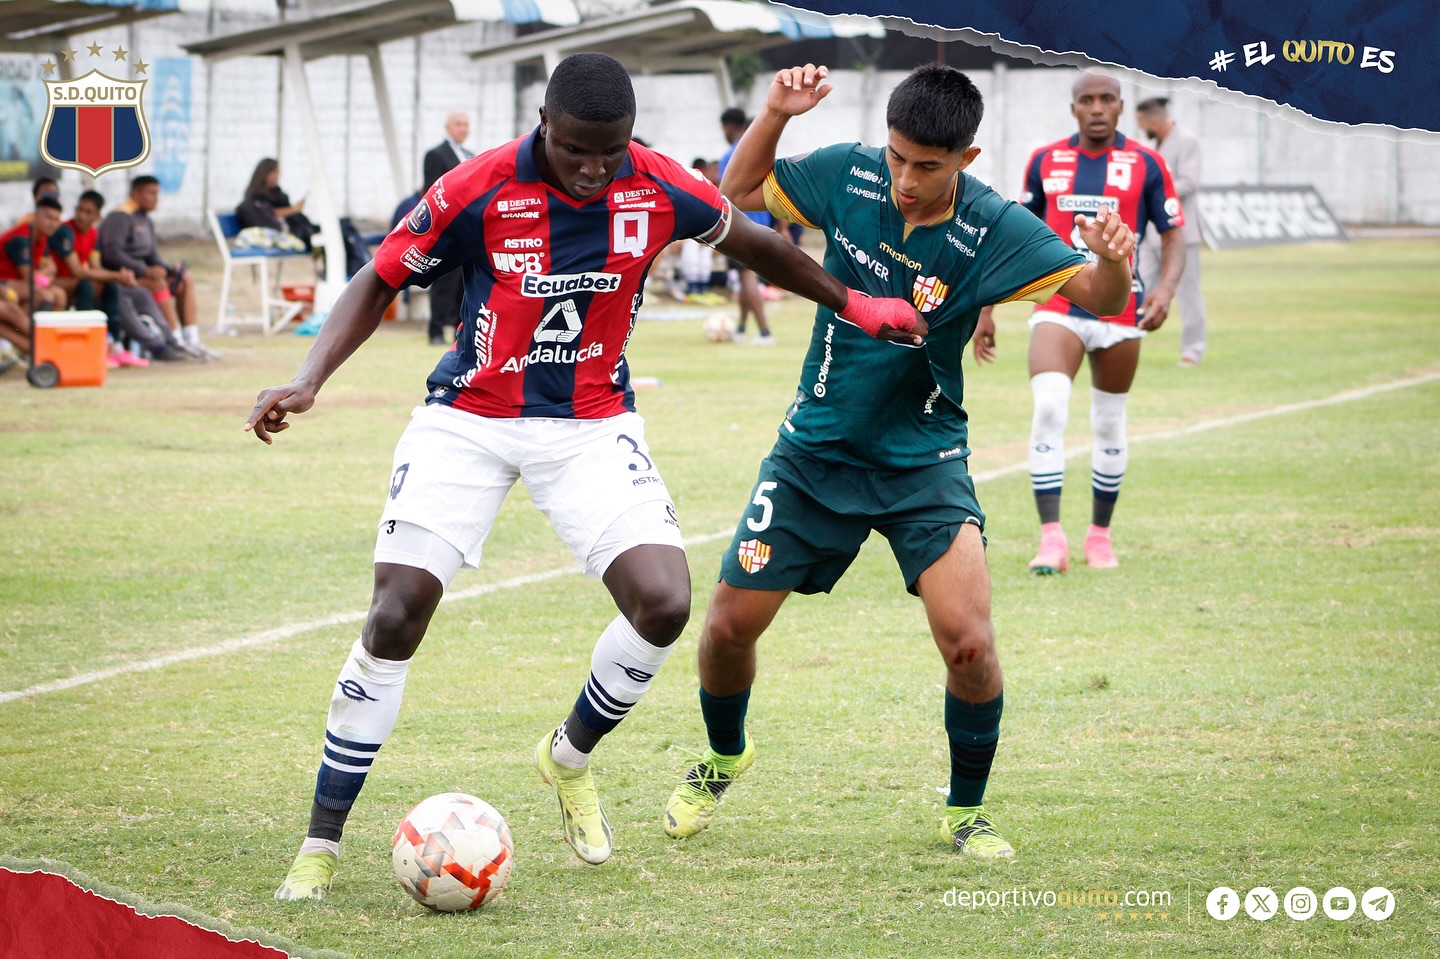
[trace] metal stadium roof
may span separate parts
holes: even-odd
[[[46,53],[52,51],[74,34],[103,29],[176,12],[180,9],[179,0],[8,0],[0,4],[0,52]]]

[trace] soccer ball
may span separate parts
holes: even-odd
[[[733,339],[734,331],[734,324],[730,315],[725,313],[713,313],[705,319],[702,328],[706,340],[717,343],[729,342]]]
[[[478,909],[497,896],[510,875],[514,860],[514,843],[509,827],[501,814],[483,800],[461,793],[446,793],[427,798],[412,809],[399,824],[393,840],[392,862],[397,877],[404,891],[422,905],[439,912],[455,912]]]

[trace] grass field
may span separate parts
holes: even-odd
[[[1037,580],[1025,572],[1037,529],[1023,469],[982,481],[1007,710],[988,802],[1020,856],[1000,866],[958,857],[938,840],[946,760],[939,664],[922,617],[878,536],[832,596],[793,599],[764,640],[750,723],[760,758],[703,836],[674,844],[658,828],[662,802],[703,741],[692,657],[722,539],[691,548],[697,607],[678,651],[644,703],[596,755],[597,777],[617,833],[612,862],[587,868],[561,842],[552,798],[528,764],[534,741],[568,711],[612,606],[599,583],[568,575],[446,603],[411,671],[405,709],[348,826],[341,875],[323,904],[270,900],[304,830],[330,688],[358,624],[319,626],[264,644],[0,703],[0,864],[49,859],[142,903],[163,904],[218,928],[250,930],[299,953],[330,949],[353,957],[556,956],[1440,956],[1440,649],[1440,378],[1197,432],[1184,428],[1440,374],[1440,242],[1371,241],[1206,256],[1212,347],[1202,368],[1176,369],[1178,320],[1149,341],[1130,408],[1132,455],[1114,529],[1122,569]],[[32,391],[15,372],[0,380],[1,694],[366,608],[371,549],[394,446],[435,356],[418,325],[387,324],[272,449],[240,431],[258,389],[287,380],[309,343],[292,335],[217,340],[224,362],[116,372],[103,390]],[[698,321],[641,324],[631,363],[665,385],[639,395],[651,445],[693,538],[731,529],[793,388],[808,332],[807,311],[787,300],[772,351],[702,343]],[[483,796],[509,817],[518,865],[500,900],[477,915],[431,916],[400,893],[389,868],[389,839],[401,814],[423,797],[455,789]],[[981,475],[1023,462],[1030,410],[1022,311],[1001,313],[999,365],[969,374],[973,470]],[[1389,920],[1209,919],[1204,897],[1218,887],[1391,889],[1398,905]],[[456,591],[574,565],[518,488],[487,547],[486,566],[457,580]],[[950,890],[1057,892],[1087,904],[947,907]],[[1074,543],[1088,518],[1088,453],[1071,459],[1064,518]],[[1104,891],[1169,893],[1169,905],[1118,911],[1104,903]],[[1079,378],[1069,442],[1087,443],[1088,381]]]

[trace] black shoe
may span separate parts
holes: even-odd
[[[429,337],[429,345],[436,345],[445,346],[449,344],[443,334],[431,334]]]
[[[5,373],[17,366],[19,361],[13,357],[6,356],[0,358],[0,374]]]

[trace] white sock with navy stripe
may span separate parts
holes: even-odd
[[[1058,522],[1065,464],[1064,441],[1073,382],[1064,372],[1048,371],[1037,374],[1031,378],[1034,406],[1028,460],[1032,488],[1043,523]]]
[[[1126,403],[1129,394],[1110,393],[1092,388],[1091,419],[1094,441],[1092,457],[1092,485],[1094,501],[1092,521],[1096,526],[1109,527],[1128,460]]]
[[[595,646],[589,679],[577,699],[570,715],[557,731],[551,747],[551,755],[558,763],[573,768],[584,768],[588,763],[590,753],[599,739],[616,727],[643,696],[674,646],[658,647],[646,641],[622,614],[608,625]]]
[[[358,639],[352,647],[335,686],[327,719],[324,753],[316,783],[315,802],[326,809],[338,811],[348,810],[358,795],[378,751],[393,730],[399,713],[409,662],[384,660],[370,655]]]

